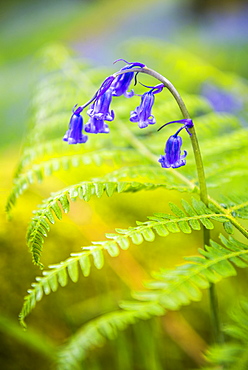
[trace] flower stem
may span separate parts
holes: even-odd
[[[191,142],[194,154],[198,178],[200,193],[200,198],[205,205],[208,206],[208,196],[206,183],[203,163],[202,159],[199,145],[196,133],[194,126],[191,128],[189,128]],[[190,119],[190,116],[185,104],[179,93],[171,82],[163,76],[155,71],[146,67],[141,68],[137,68],[129,69],[128,72],[134,72],[145,73],[155,78],[164,84],[164,86],[168,89],[175,99],[180,109],[182,114],[185,119]],[[219,316],[217,295],[215,289],[215,285],[211,283],[209,290],[210,306],[211,318],[214,341],[216,343],[221,343],[223,340]],[[208,229],[204,228],[203,233],[204,246],[209,245],[210,237],[210,233]]]

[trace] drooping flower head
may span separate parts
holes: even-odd
[[[158,160],[163,168],[178,168],[185,165],[186,163],[185,156],[186,158],[187,153],[184,149],[184,155],[181,155],[182,138],[176,134],[171,136],[170,136],[166,143],[165,150],[165,155],[161,155],[159,159]]]
[[[155,118],[154,117],[151,112],[155,99],[154,95],[160,92],[161,92],[164,87],[164,85],[163,84],[159,84],[147,92],[144,93],[141,97],[141,102],[140,104],[135,110],[131,111],[130,120],[132,122],[138,122],[138,124],[140,128],[144,128],[148,126],[150,124],[155,124],[156,122]]]
[[[80,113],[81,113],[82,110],[80,106],[78,109],[74,110],[70,120],[69,127],[64,137],[63,138],[64,141],[68,142],[68,144],[73,144],[84,143],[88,140],[88,136],[82,134],[83,126],[83,119]]]
[[[107,124],[103,121],[113,121],[114,117],[114,112],[110,108],[110,104],[112,100],[112,96],[119,96],[124,94],[126,97],[130,97],[134,95],[134,92],[127,93],[127,90],[134,76],[135,72],[125,72],[128,70],[137,67],[142,68],[146,65],[137,62],[133,63],[126,62],[124,59],[120,59],[115,62],[122,60],[128,64],[119,71],[108,77],[104,80],[100,87],[91,99],[83,105],[74,110],[70,121],[69,128],[64,136],[63,140],[68,142],[69,144],[84,143],[87,141],[88,137],[82,134],[83,124],[83,120],[80,114],[83,110],[91,104],[91,106],[87,113],[90,117],[89,120],[85,126],[85,131],[91,133],[109,133],[109,129]]]
[[[158,160],[163,168],[178,168],[185,165],[186,161],[187,151],[184,150],[183,154],[181,154],[182,139],[178,134],[184,129],[186,130],[189,135],[191,135],[189,129],[193,127],[193,123],[191,119],[184,119],[182,120],[174,121],[167,123],[161,127],[160,128],[159,130],[166,126],[167,125],[174,123],[179,123],[184,124],[174,135],[170,136],[166,143],[165,148],[165,155],[161,155],[159,159]]]
[[[126,97],[130,97],[134,95],[134,93],[128,93],[127,91],[133,78],[135,73],[133,72],[124,72],[126,73],[119,74],[115,79],[111,85],[112,90],[113,88],[112,95],[115,96],[120,96],[124,94]],[[122,68],[119,72],[125,71],[131,69],[135,67],[144,67],[145,65],[139,62],[129,63],[124,60],[128,64]],[[124,59],[119,59],[114,62],[115,64],[118,60],[119,61]]]

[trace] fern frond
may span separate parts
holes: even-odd
[[[119,248],[113,241],[106,241],[104,242],[96,243],[96,245],[85,247],[83,247],[83,251],[78,253],[72,253],[70,257],[64,261],[56,265],[49,266],[50,270],[43,271],[41,276],[36,278],[36,282],[31,284],[32,288],[28,290],[28,295],[23,299],[25,300],[19,317],[21,325],[26,328],[25,320],[27,316],[34,308],[37,302],[41,300],[44,294],[47,295],[58,290],[59,285],[64,288],[67,284],[69,278],[76,283],[79,277],[79,267],[85,277],[89,276],[92,264],[90,257],[92,257],[93,263],[97,269],[101,269],[104,264],[104,259],[103,250],[106,249],[111,256],[117,256],[119,253]],[[128,240],[126,243],[118,241],[123,250],[128,248]]]
[[[144,305],[140,304],[140,310],[137,309],[132,311],[121,311],[121,310],[109,313],[92,320],[83,326],[76,334],[72,336],[68,343],[64,345],[57,355],[57,369],[62,370],[70,370],[80,368],[81,363],[89,354],[90,350],[94,349],[97,347],[101,347],[105,344],[106,340],[112,340],[116,338],[119,331],[125,330],[129,325],[134,324],[138,320],[146,320],[154,316],[164,315],[164,311],[162,307],[156,304]]]
[[[44,241],[50,229],[49,222],[54,225],[55,221],[55,217],[60,220],[62,219],[62,209],[65,213],[69,212],[69,199],[75,200],[78,197],[88,202],[93,194],[100,198],[105,193],[111,197],[114,193],[131,192],[135,192],[143,190],[153,190],[161,187],[166,189],[166,184],[141,183],[137,182],[100,182],[84,182],[71,186],[53,194],[50,198],[46,199],[36,212],[32,219],[27,231],[27,243],[33,257],[33,262],[41,267],[40,258]],[[227,222],[228,218],[223,214],[214,213],[201,202],[193,198],[193,207],[187,201],[182,201],[183,211],[175,205],[171,204],[171,208],[175,215],[159,214],[155,214],[154,217],[147,217],[151,220],[143,223],[137,222],[138,226],[127,229],[115,229],[119,234],[107,234],[107,237],[113,239],[122,247],[122,243],[126,244],[126,239],[131,238],[133,243],[138,244],[143,241],[143,238],[148,241],[153,240],[155,236],[153,229],[161,236],[165,236],[172,232],[180,232],[189,233],[193,230],[199,230],[202,223],[208,230],[214,227],[210,219],[216,220],[222,222]]]
[[[19,316],[21,325],[26,328],[24,320],[26,316],[30,313],[33,308],[35,307],[36,303],[42,299],[44,293],[47,295],[57,290],[59,285],[63,287],[67,285],[68,281],[68,276],[75,283],[78,279],[78,267],[79,265],[84,276],[88,276],[90,272],[91,264],[89,257],[92,254],[95,266],[99,269],[103,266],[103,258],[102,251],[93,247],[88,251],[79,253],[75,255],[71,255],[71,257],[57,265],[52,265],[48,267],[52,270],[44,271],[43,270],[42,277],[36,277],[36,282],[31,285],[33,288],[28,290],[28,295],[24,298],[25,300],[22,310]]]
[[[49,223],[54,224],[56,218],[61,220],[62,216],[62,209],[66,214],[69,210],[69,199],[74,200],[78,197],[86,201],[89,201],[92,195],[96,195],[99,199],[105,192],[107,196],[111,196],[115,193],[130,192],[135,192],[143,190],[150,190],[167,186],[163,184],[144,183],[136,182],[122,182],[114,181],[110,182],[98,181],[92,182],[83,182],[68,187],[56,193],[53,193],[51,197],[43,201],[42,205],[39,208],[39,210],[35,211],[35,215],[32,219],[27,231],[27,240],[28,246],[32,254],[34,263],[42,266],[40,263],[40,255],[42,250],[42,246],[44,242],[44,237],[46,237],[50,229]]]
[[[227,240],[224,236],[220,235],[222,245],[210,240],[210,246],[206,246],[205,250],[199,249],[200,256],[186,257],[185,259],[188,263],[177,267],[175,270],[164,270],[154,275],[157,280],[147,283],[147,287],[152,291],[139,292],[134,294],[135,298],[142,301],[156,302],[162,305],[165,309],[178,310],[182,305],[186,305],[193,301],[199,301],[202,295],[201,290],[209,287],[210,283],[216,283],[224,278],[236,275],[236,267],[243,268],[248,267],[248,246],[238,241],[231,237]],[[125,308],[125,303],[121,306]]]
[[[70,340],[58,354],[58,359],[59,369],[63,369],[67,370],[75,368],[86,358],[90,350],[103,345],[107,339],[114,339],[118,331],[123,330],[129,325],[134,323],[138,320],[148,319],[153,316],[163,315],[168,310],[178,310],[181,305],[186,305],[193,301],[199,301],[201,298],[201,290],[209,287],[210,283],[219,281],[223,278],[237,274],[233,265],[244,267],[248,267],[248,246],[243,244],[232,238],[228,240],[221,235],[223,245],[213,242],[205,251],[201,249],[199,251],[202,256],[190,257],[185,259],[190,263],[180,266],[176,270],[164,271],[156,274],[157,280],[151,282],[146,286],[153,290],[134,294],[138,301],[126,302],[120,304],[123,310],[104,315],[91,321],[82,327]],[[247,342],[247,328],[246,321],[243,320],[243,326],[244,332],[240,337]],[[246,316],[248,311],[246,306]],[[234,329],[229,327],[229,331]],[[234,336],[237,335],[235,329]]]
[[[160,236],[167,236],[170,232],[174,233],[178,232],[189,233],[193,230],[201,230],[201,224],[208,229],[213,229],[214,226],[210,219],[222,222],[226,222],[228,220],[224,214],[220,214],[214,213],[200,201],[193,198],[191,206],[187,201],[183,200],[182,201],[183,210],[174,204],[170,203],[171,210],[175,214],[155,213],[154,216],[148,217],[149,221],[141,222],[137,222],[137,227],[130,227],[127,229],[116,229],[117,233],[130,238],[135,245],[143,242],[143,238],[147,241],[152,241],[155,237],[154,230]],[[120,235],[114,234],[106,234],[107,237],[119,242],[120,239]]]
[[[166,236],[170,233],[180,232],[189,233],[193,230],[200,230],[202,225],[209,229],[213,229],[213,223],[209,220],[214,220],[222,222],[226,222],[225,215],[214,213],[209,209],[200,201],[193,199],[191,206],[187,201],[182,200],[183,209],[173,204],[170,205],[174,215],[170,215],[162,213],[156,214],[152,217],[149,217],[149,221],[143,222],[137,222],[138,226],[125,229],[116,229],[117,233],[105,234],[109,240],[97,242],[93,242],[93,246],[83,247],[83,252],[71,254],[71,257],[58,265],[49,267],[53,270],[43,272],[43,276],[36,279],[38,282],[32,285],[33,288],[28,291],[29,295],[25,297],[25,302],[20,317],[22,324],[25,318],[35,306],[36,301],[41,299],[43,293],[48,294],[57,289],[58,283],[62,286],[66,286],[68,279],[68,274],[72,281],[76,282],[78,278],[78,263],[85,277],[90,273],[91,262],[89,258],[92,255],[94,263],[97,268],[102,268],[104,261],[103,250],[106,250],[113,258],[119,254],[119,248],[125,250],[129,248],[130,240],[135,244],[141,244],[144,240],[149,241],[153,241],[155,237],[155,232],[160,236]],[[59,219],[61,217],[62,211],[58,204],[54,204],[59,200],[64,210],[67,210],[69,206],[67,197],[63,198],[60,196],[55,202],[54,198],[50,203],[50,208],[46,209],[44,214],[35,218],[34,224],[31,223],[29,231],[30,239],[30,245],[35,263],[41,265],[40,260],[41,249],[44,238],[49,230],[49,224],[47,220],[54,222],[53,211]],[[103,192],[104,189],[107,193],[106,184],[101,184]],[[110,183],[112,187],[111,192],[118,185]],[[128,185],[127,190],[132,192],[132,185],[129,189],[130,184],[124,183]]]
[[[6,207],[7,214],[10,212],[18,197],[32,184],[37,181],[41,182],[45,177],[49,176],[54,172],[62,169],[67,170],[71,167],[79,167],[81,164],[86,165],[94,164],[98,166],[107,161],[111,164],[124,165],[122,164],[141,162],[147,162],[146,158],[140,158],[140,155],[135,150],[129,149],[120,149],[104,150],[102,149],[81,154],[77,154],[55,158],[34,165],[26,171],[14,179],[14,186],[7,200]]]
[[[157,183],[164,183],[165,187],[169,190],[176,190],[182,192],[196,192],[198,191],[196,187],[192,181],[192,186],[190,186],[183,181],[180,177],[175,177],[175,172],[168,170],[164,172],[164,169],[157,166],[151,165],[141,165],[135,166],[123,167],[105,175],[104,178],[109,181],[114,181],[122,179],[126,179],[133,178],[131,179],[148,178],[151,180],[156,180]]]

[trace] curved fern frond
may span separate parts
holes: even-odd
[[[141,183],[137,182],[83,182],[69,187],[53,194],[50,198],[46,199],[36,212],[32,219],[27,231],[27,243],[33,257],[33,262],[43,268],[43,266],[40,262],[40,258],[44,240],[50,230],[50,224],[55,224],[55,217],[60,220],[62,219],[62,209],[65,213],[69,212],[69,199],[74,200],[78,197],[88,202],[93,194],[99,198],[105,193],[111,197],[114,193],[131,192],[135,192],[143,190],[154,190],[158,188],[166,188],[166,184]],[[171,208],[175,216],[161,213],[156,214],[152,217],[147,218],[151,221],[141,222],[137,222],[138,226],[127,229],[116,229],[118,234],[107,234],[107,237],[117,241],[118,244],[123,244],[122,239],[130,237],[135,245],[143,241],[143,237],[148,241],[152,241],[155,236],[153,229],[161,236],[165,236],[172,232],[180,232],[189,233],[193,230],[200,230],[202,223],[208,230],[214,227],[210,219],[216,220],[222,222],[228,222],[228,218],[224,214],[214,213],[201,202],[193,198],[193,208],[187,201],[182,201],[183,210],[171,203]],[[121,238],[119,234],[122,234]]]
[[[192,301],[199,301],[201,298],[201,290],[209,287],[210,283],[220,281],[221,279],[237,274],[234,266],[241,267],[248,267],[248,246],[243,244],[232,238],[228,240],[221,235],[222,245],[211,241],[211,245],[204,250],[199,250],[201,256],[190,257],[185,259],[190,263],[180,266],[174,270],[163,271],[156,274],[157,279],[145,285],[153,291],[135,293],[134,295],[139,301],[131,301],[122,302],[120,305],[123,310],[110,313],[93,320],[83,326],[58,353],[58,368],[68,370],[76,368],[89,355],[89,351],[98,346],[102,346],[107,339],[115,339],[118,331],[123,330],[129,325],[133,324],[139,320],[149,319],[153,316],[159,316],[165,314],[167,310],[177,310],[183,305],[188,305]],[[247,342],[247,330],[246,319],[245,323],[244,332],[239,330],[238,338]],[[229,327],[229,332],[237,337],[236,327]],[[246,317],[248,311],[246,306]]]
[[[98,166],[107,161],[112,164],[117,164],[119,165],[125,163],[134,163],[137,161],[147,162],[146,158],[140,159],[139,154],[135,150],[127,149],[114,149],[112,150],[98,150],[81,154],[65,156],[48,160],[34,165],[24,173],[18,175],[18,177],[14,179],[14,186],[7,200],[6,209],[7,213],[9,213],[11,209],[16,202],[17,198],[33,183],[37,181],[41,182],[45,177],[50,176],[54,172],[62,169],[67,170],[71,167],[77,167],[81,165],[89,165],[94,164]]]
[[[211,283],[216,283],[224,278],[236,275],[236,267],[243,268],[248,267],[248,245],[242,243],[231,237],[227,239],[222,235],[220,237],[222,245],[210,240],[210,246],[206,246],[205,250],[199,249],[200,256],[186,257],[185,259],[188,263],[177,267],[175,270],[162,270],[161,272],[154,274],[155,280],[146,284],[151,291],[139,292],[135,293],[134,296],[137,300],[160,303],[165,309],[178,310],[182,305],[186,305],[193,301],[199,301],[202,295],[201,290],[209,287]]]
[[[69,199],[74,200],[78,197],[86,201],[89,201],[92,195],[96,195],[99,199],[105,192],[110,198],[114,193],[131,192],[135,192],[143,190],[150,190],[162,187],[167,188],[165,184],[142,183],[136,182],[123,182],[113,181],[109,182],[99,181],[93,182],[83,182],[68,187],[56,193],[53,193],[51,197],[43,201],[42,205],[39,208],[39,210],[35,211],[35,215],[32,219],[27,231],[27,240],[28,246],[32,254],[34,263],[42,266],[40,263],[40,257],[44,240],[50,230],[49,223],[54,224],[56,218],[60,220],[62,219],[62,209],[65,213],[69,212],[70,202],[69,204]]]
[[[116,233],[106,234],[106,237],[111,240],[93,242],[91,246],[83,247],[83,252],[71,254],[71,257],[58,265],[50,266],[51,270],[42,272],[43,276],[36,279],[37,283],[32,284],[32,288],[27,292],[30,294],[25,297],[25,302],[20,317],[22,324],[26,317],[34,307],[37,301],[41,299],[43,292],[48,295],[52,291],[56,291],[59,285],[66,286],[68,279],[68,275],[74,283],[78,280],[78,263],[85,277],[88,276],[90,271],[91,263],[90,256],[92,256],[95,266],[100,269],[104,263],[104,259],[103,250],[105,250],[113,257],[118,256],[120,248],[124,250],[128,249],[130,244],[130,240],[135,244],[140,244],[144,241],[153,241],[155,237],[155,232],[160,236],[166,236],[170,233],[182,232],[189,233],[193,230],[200,230],[202,225],[208,229],[212,229],[214,227],[211,220],[226,222],[226,215],[214,213],[209,209],[200,201],[193,199],[191,206],[187,201],[182,200],[183,210],[173,204],[170,205],[174,215],[159,213],[149,218],[149,221],[143,222],[137,222],[138,226],[125,229],[116,229]],[[48,229],[49,225],[47,221],[54,222],[54,217],[52,211],[55,208],[51,208],[41,217],[36,220],[37,225],[34,225],[33,234],[30,235],[33,251],[33,258],[36,258],[35,263],[41,265],[40,260],[40,255],[44,236]],[[61,217],[61,210],[57,202],[56,208],[57,217]],[[68,200],[58,198],[60,202],[64,202],[64,210],[68,205]],[[54,202],[50,207],[54,206]]]
[[[112,340],[116,338],[119,331],[125,330],[129,325],[134,324],[138,320],[146,320],[154,316],[164,315],[164,311],[162,307],[156,304],[144,306],[140,305],[142,310],[126,311],[116,311],[101,316],[85,324],[75,335],[71,337],[70,341],[58,352],[56,364],[58,370],[70,370],[80,368],[81,362],[85,360],[89,354],[89,351],[98,347],[102,347],[107,340]]]

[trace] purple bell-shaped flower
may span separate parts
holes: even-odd
[[[131,111],[130,117],[130,121],[133,122],[138,122],[138,124],[140,128],[144,128],[148,126],[150,124],[155,124],[156,122],[155,118],[154,117],[151,112],[155,100],[155,96],[154,95],[160,92],[161,92],[165,85],[161,84],[154,87],[150,90],[149,91],[144,93],[141,97],[141,102],[140,104],[135,110]]]
[[[158,161],[164,169],[165,168],[177,168],[185,165],[186,163],[185,156],[186,158],[187,153],[184,149],[184,154],[181,155],[182,138],[176,134],[171,136],[170,136],[166,144],[165,149],[165,155],[161,155]]]
[[[120,96],[124,94],[126,97],[130,97],[134,95],[134,93],[132,92],[127,92],[128,89],[133,78],[135,73],[133,72],[127,72],[125,73],[119,74],[115,79],[111,85],[112,91],[112,95],[115,96]],[[132,63],[129,63],[121,69],[120,72],[128,70],[136,67],[140,67],[141,68],[145,66],[144,64],[136,62]],[[116,62],[120,60],[124,60],[120,59],[116,61]]]
[[[88,136],[82,134],[83,126],[83,119],[81,115],[80,114],[80,110],[79,108],[79,112],[75,111],[73,113],[70,120],[69,127],[63,139],[65,141],[69,143],[67,144],[73,144],[84,143],[88,140]]]

